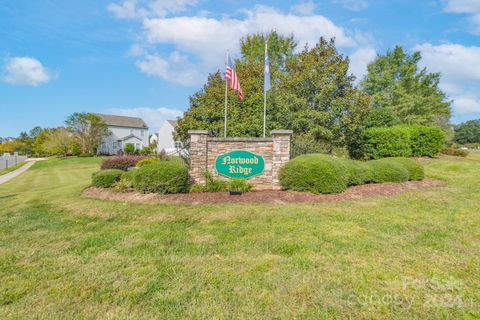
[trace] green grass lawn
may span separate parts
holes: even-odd
[[[28,162],[23,161],[4,169],[0,170],[0,176],[11,172],[17,169],[18,169],[26,164]]]
[[[80,198],[81,191],[90,184],[90,174],[99,169],[99,160],[88,158],[65,160],[56,159],[39,162],[22,175],[0,186],[0,319],[99,319],[223,319],[290,319],[371,318],[380,319],[478,319],[480,315],[480,155],[474,154],[467,159],[448,157],[423,162],[428,177],[447,181],[447,187],[413,191],[390,197],[379,197],[333,203],[286,205],[146,205]]]

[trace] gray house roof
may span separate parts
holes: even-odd
[[[169,122],[172,126],[174,128],[178,127],[177,126],[177,120],[167,120],[167,122]]]
[[[107,125],[112,126],[116,126],[133,128],[137,128],[148,129],[148,127],[146,123],[141,118],[133,117],[121,116],[113,115],[99,114],[95,114],[97,115],[102,118],[102,119]]]

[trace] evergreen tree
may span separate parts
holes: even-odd
[[[364,91],[372,97],[371,104],[372,109],[381,108],[390,108],[402,123],[430,125],[436,125],[446,129],[451,115],[451,102],[446,101],[446,94],[439,89],[440,73],[428,73],[426,68],[420,69],[418,65],[421,59],[420,51],[409,55],[400,45],[383,55],[379,55],[373,62],[368,65],[368,73],[361,85]]]

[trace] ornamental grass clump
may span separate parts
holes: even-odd
[[[349,181],[349,174],[339,159],[321,154],[311,154],[299,156],[293,159],[283,166],[280,171],[280,182],[283,188],[296,191],[306,191],[314,193],[338,193],[343,191],[347,188]]]

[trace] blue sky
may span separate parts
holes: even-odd
[[[188,97],[202,87],[208,73],[222,67],[226,49],[238,55],[238,38],[248,33],[274,29],[283,34],[293,33],[302,46],[306,43],[313,43],[321,36],[336,37],[339,50],[351,57],[351,71],[360,78],[365,74],[366,66],[375,56],[398,44],[408,49],[421,51],[424,58],[422,62],[429,70],[442,73],[442,87],[454,101],[452,122],[456,123],[480,117],[480,0],[434,0],[430,1],[396,0],[255,1],[150,0],[0,0],[0,136],[14,136],[35,126],[50,127],[61,125],[67,116],[75,111],[112,113],[144,117],[153,131],[157,129],[163,120],[174,118],[188,108]]]

